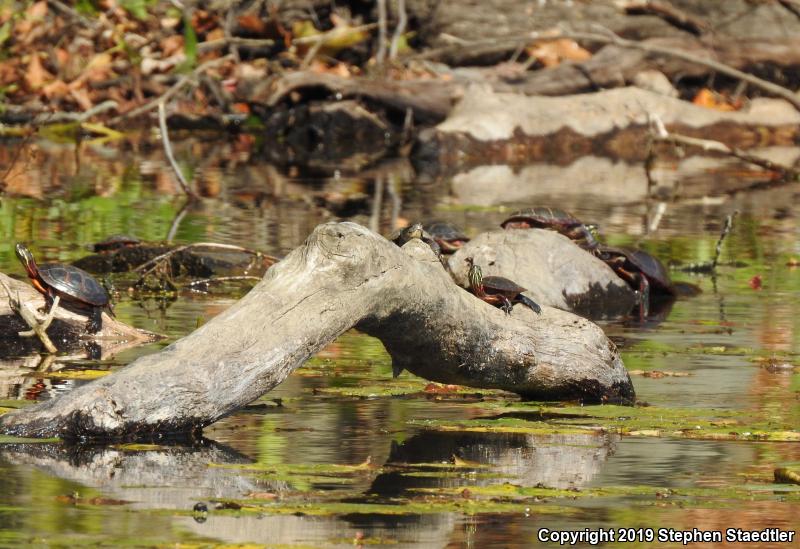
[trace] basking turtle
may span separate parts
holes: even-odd
[[[141,240],[131,235],[116,234],[111,236],[110,236],[104,240],[96,243],[92,246],[92,250],[97,253],[115,251],[122,248],[141,245]]]
[[[671,296],[677,295],[677,291],[669,276],[667,269],[657,258],[642,250],[632,250],[602,245],[596,248],[595,255],[609,265],[614,271],[619,276],[633,288],[640,292],[640,311],[642,316],[648,316],[650,297],[651,292]]]
[[[596,248],[599,244],[596,238],[597,230],[596,225],[587,225],[568,212],[557,208],[541,207],[533,207],[524,209],[514,213],[500,224],[504,229],[521,228],[540,228],[554,230],[579,243],[583,248],[592,250]]]
[[[499,276],[482,276],[482,269],[475,264],[472,257],[467,257],[466,261],[469,267],[468,278],[471,292],[484,301],[493,305],[499,305],[509,315],[512,310],[512,303],[518,302],[530,308],[537,313],[541,313],[541,307],[532,300],[522,294],[526,289],[506,278]]]
[[[413,239],[417,239],[421,240],[430,246],[434,253],[441,259],[442,254],[442,250],[439,244],[426,232],[425,232],[421,223],[415,223],[404,228],[397,230],[388,238],[398,246],[401,247]]]
[[[425,225],[424,229],[441,247],[442,253],[451,254],[455,252],[470,240],[459,228],[452,224],[444,222],[435,221]]]
[[[31,252],[19,242],[16,246],[16,254],[23,265],[34,287],[46,297],[46,311],[49,311],[56,296],[60,296],[62,302],[74,309],[86,314],[89,318],[86,324],[86,328],[89,333],[96,333],[102,329],[102,312],[105,307],[113,317],[113,313],[108,295],[104,288],[87,272],[71,265],[53,264],[37,265]]]

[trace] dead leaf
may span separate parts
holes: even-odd
[[[32,54],[24,77],[25,83],[29,90],[36,91],[43,87],[46,82],[53,79],[53,76],[44,68],[38,55],[36,54]]]
[[[177,34],[166,37],[160,42],[160,48],[165,58],[182,51],[184,47],[184,36]]]
[[[706,108],[727,112],[741,109],[743,105],[742,99],[734,101],[722,94],[706,88],[702,88],[697,94],[692,101],[693,104]]]
[[[60,99],[66,96],[70,91],[69,86],[61,80],[54,80],[42,88],[43,95],[48,99]]]
[[[579,62],[591,59],[592,53],[582,47],[574,40],[563,38],[553,40],[535,42],[527,51],[529,56],[536,59],[545,67],[553,67],[558,65],[564,61],[572,61]]]
[[[87,111],[93,107],[93,102],[92,102],[86,89],[84,88],[76,88],[74,89],[70,89],[70,95],[76,102],[83,111]]]
[[[754,275],[748,282],[749,286],[754,290],[761,290],[762,288],[762,279],[761,275]]]
[[[27,19],[42,20],[47,14],[48,10],[47,1],[40,1],[32,4],[27,10],[25,15]]]
[[[264,34],[266,30],[266,24],[261,18],[254,14],[244,14],[246,15],[239,16],[237,20],[239,26],[242,30],[258,35]]]

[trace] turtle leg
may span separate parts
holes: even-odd
[[[518,297],[519,302],[533,310],[536,314],[541,314],[541,307],[535,302],[533,300],[522,294],[521,293]]]
[[[502,304],[501,307],[504,312],[508,315],[510,315],[513,309],[513,306],[511,302],[507,297],[503,295],[498,296]]]
[[[86,329],[88,333],[93,334],[99,332],[102,328],[102,307],[93,307],[89,313],[89,317],[86,324]]]
[[[638,278],[639,276],[640,307],[640,320],[642,320],[649,315],[649,298],[650,290],[649,292],[650,285],[645,274],[639,273]]]

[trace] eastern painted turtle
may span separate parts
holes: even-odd
[[[31,252],[19,242],[16,246],[16,254],[23,265],[34,287],[46,297],[46,310],[49,311],[56,296],[60,296],[62,302],[81,312],[86,313],[89,319],[86,324],[86,328],[89,333],[96,333],[102,329],[102,312],[105,308],[113,317],[113,313],[108,295],[104,288],[87,272],[71,265],[53,264],[37,265]]]
[[[475,264],[472,257],[467,257],[466,261],[469,267],[468,278],[471,292],[479,298],[492,305],[499,305],[509,315],[512,310],[512,303],[518,302],[530,308],[537,313],[541,313],[541,307],[532,300],[521,293],[527,290],[505,277],[497,276],[483,276],[481,268]]]
[[[595,255],[607,263],[615,272],[619,276],[640,293],[642,315],[646,316],[649,312],[650,292],[671,296],[675,296],[677,292],[664,265],[654,256],[642,250],[632,250],[602,245],[596,248]]]
[[[597,227],[593,225],[587,225],[570,213],[560,209],[545,207],[533,207],[521,210],[513,214],[501,223],[501,227],[506,229],[521,228],[540,228],[554,230],[577,242],[585,249],[595,249],[599,243],[595,237]]]
[[[115,234],[100,242],[95,243],[92,247],[92,251],[99,253],[104,252],[115,251],[122,248],[133,246],[137,246],[141,244],[141,240],[131,235],[119,234]]]
[[[442,250],[438,243],[424,230],[422,223],[415,223],[404,228],[395,231],[389,238],[392,242],[401,247],[412,240],[417,239],[421,240],[430,246],[434,253],[441,259]]]
[[[452,224],[444,222],[435,221],[425,225],[424,229],[439,245],[443,253],[452,254],[470,240],[461,230]]]

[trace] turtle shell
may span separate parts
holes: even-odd
[[[518,294],[527,290],[521,286],[507,278],[500,276],[484,276],[481,280],[481,284],[486,292],[491,293]]]
[[[432,238],[448,241],[469,241],[469,238],[458,228],[450,223],[442,222],[433,222],[424,226],[427,233],[429,233]]]
[[[44,284],[50,287],[62,296],[87,305],[98,307],[105,307],[109,302],[109,296],[105,290],[94,277],[85,271],[71,265],[53,264],[44,264],[38,266],[39,277]]]
[[[674,293],[674,287],[671,281],[668,271],[661,261],[652,255],[639,249],[628,252],[627,257],[628,261],[641,271],[648,279],[651,284],[671,293]]]
[[[624,261],[623,267],[629,270],[634,269],[642,273],[653,287],[671,294],[675,294],[675,288],[671,281],[668,271],[661,261],[652,255],[642,250],[631,250],[615,247],[603,246],[598,249],[598,255],[602,260],[607,262],[613,268],[616,262],[619,266],[619,261]]]
[[[504,229],[508,225],[513,225],[519,223],[526,223],[534,227],[560,229],[582,224],[581,221],[571,214],[561,209],[545,207],[534,207],[521,210],[514,213],[500,224]]]

